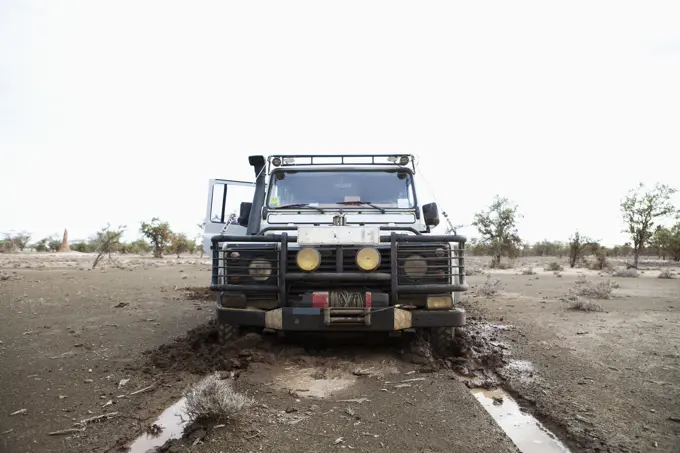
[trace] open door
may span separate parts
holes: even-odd
[[[219,234],[242,235],[246,234],[246,227],[237,224],[236,220],[239,214],[241,202],[252,202],[254,196],[255,184],[250,182],[216,179],[210,179],[203,240],[204,251],[210,255],[211,237]]]

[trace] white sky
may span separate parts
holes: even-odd
[[[0,11],[0,231],[29,229],[36,238],[69,229],[71,239],[87,237],[107,222],[129,225],[128,239],[137,236],[140,221],[158,216],[193,236],[205,212],[208,178],[251,179],[248,154],[397,152],[414,153],[439,201],[455,223],[465,224],[499,192],[517,202],[523,215],[519,235],[532,242],[545,238],[565,241],[575,228],[606,243],[625,242],[618,202],[638,181],[680,184],[680,1],[521,2],[277,1],[264,2],[82,1],[0,1]],[[472,228],[461,232],[474,236]]]

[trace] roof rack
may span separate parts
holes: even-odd
[[[390,165],[402,167],[409,165],[415,174],[415,167],[414,156],[410,154],[329,154],[327,155],[274,155],[268,157],[269,168],[274,167],[326,166],[347,165],[356,165],[365,166],[375,165],[388,166]]]

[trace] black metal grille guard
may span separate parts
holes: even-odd
[[[381,226],[380,230],[390,233],[380,236],[380,243],[390,243],[390,276],[391,281],[390,290],[392,300],[397,300],[399,294],[441,294],[449,292],[463,292],[468,290],[465,273],[464,258],[464,248],[467,238],[461,235],[425,235],[410,227],[397,227]],[[237,292],[247,289],[256,289],[270,291],[278,291],[281,305],[285,305],[286,296],[287,264],[288,244],[297,242],[297,236],[289,236],[286,231],[296,231],[298,227],[292,226],[266,228],[257,235],[216,235],[211,238],[212,262],[212,277],[210,287],[212,291]],[[227,258],[220,258],[221,248],[219,243],[248,243],[279,244],[278,254],[278,285],[247,285],[237,285],[221,283],[219,274],[220,262]],[[458,247],[449,249],[450,271],[449,276],[457,276],[458,283],[442,284],[399,284],[399,246],[404,244],[415,245],[429,243],[457,243]],[[273,230],[284,231],[279,234],[263,234],[269,231]],[[347,274],[336,274],[339,280],[345,279]],[[324,278],[333,278],[333,274],[325,273]],[[402,231],[410,232],[415,234],[397,234]],[[375,278],[382,278],[386,275],[380,274]],[[372,274],[361,274],[368,278]]]

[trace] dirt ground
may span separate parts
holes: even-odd
[[[460,380],[460,373],[475,377],[479,385],[499,382],[574,451],[680,451],[680,279],[658,279],[656,270],[649,270],[637,278],[602,277],[593,271],[582,271],[593,281],[610,279],[620,284],[611,300],[599,300],[604,312],[573,311],[561,300],[576,283],[576,271],[565,270],[560,277],[542,270],[546,260],[520,263],[517,268],[492,274],[501,281],[501,292],[493,297],[475,296],[475,289],[488,278],[483,275],[468,277],[473,288],[462,300],[471,318],[470,327],[460,334],[469,360],[434,360],[418,341],[375,339],[369,341],[342,339],[330,343],[304,339],[283,340],[251,333],[227,349],[216,344],[213,301],[187,288],[205,286],[209,277],[209,261],[192,258],[153,260],[140,257],[125,258],[90,271],[90,254],[0,255],[0,408],[0,452],[122,452],[163,410],[177,401],[186,387],[210,372],[236,373],[237,388],[255,399],[255,406],[227,426],[197,427],[189,437],[165,446],[166,451],[325,451],[330,450],[446,452],[454,451],[487,452],[518,451]],[[533,265],[537,274],[521,275],[522,266]],[[64,434],[48,435],[59,430],[73,430]],[[80,422],[106,413],[103,418]]]
[[[660,279],[658,263],[643,263],[641,276],[635,278],[615,277],[596,271],[568,268],[558,276],[543,268],[555,258],[526,260],[515,269],[495,272],[492,277],[501,281],[501,294],[492,297],[474,296],[475,290],[487,277],[471,277],[469,281],[473,286],[464,303],[469,315],[504,326],[499,337],[509,348],[505,354],[521,361],[536,372],[532,379],[508,377],[503,386],[521,400],[525,407],[574,447],[588,451],[680,451],[680,280],[674,267],[675,279]],[[604,312],[586,312],[568,309],[568,304],[561,300],[575,285],[579,272],[592,282],[612,281],[618,284],[611,299],[591,299],[602,305]],[[522,271],[531,267],[536,274],[523,276]]]

